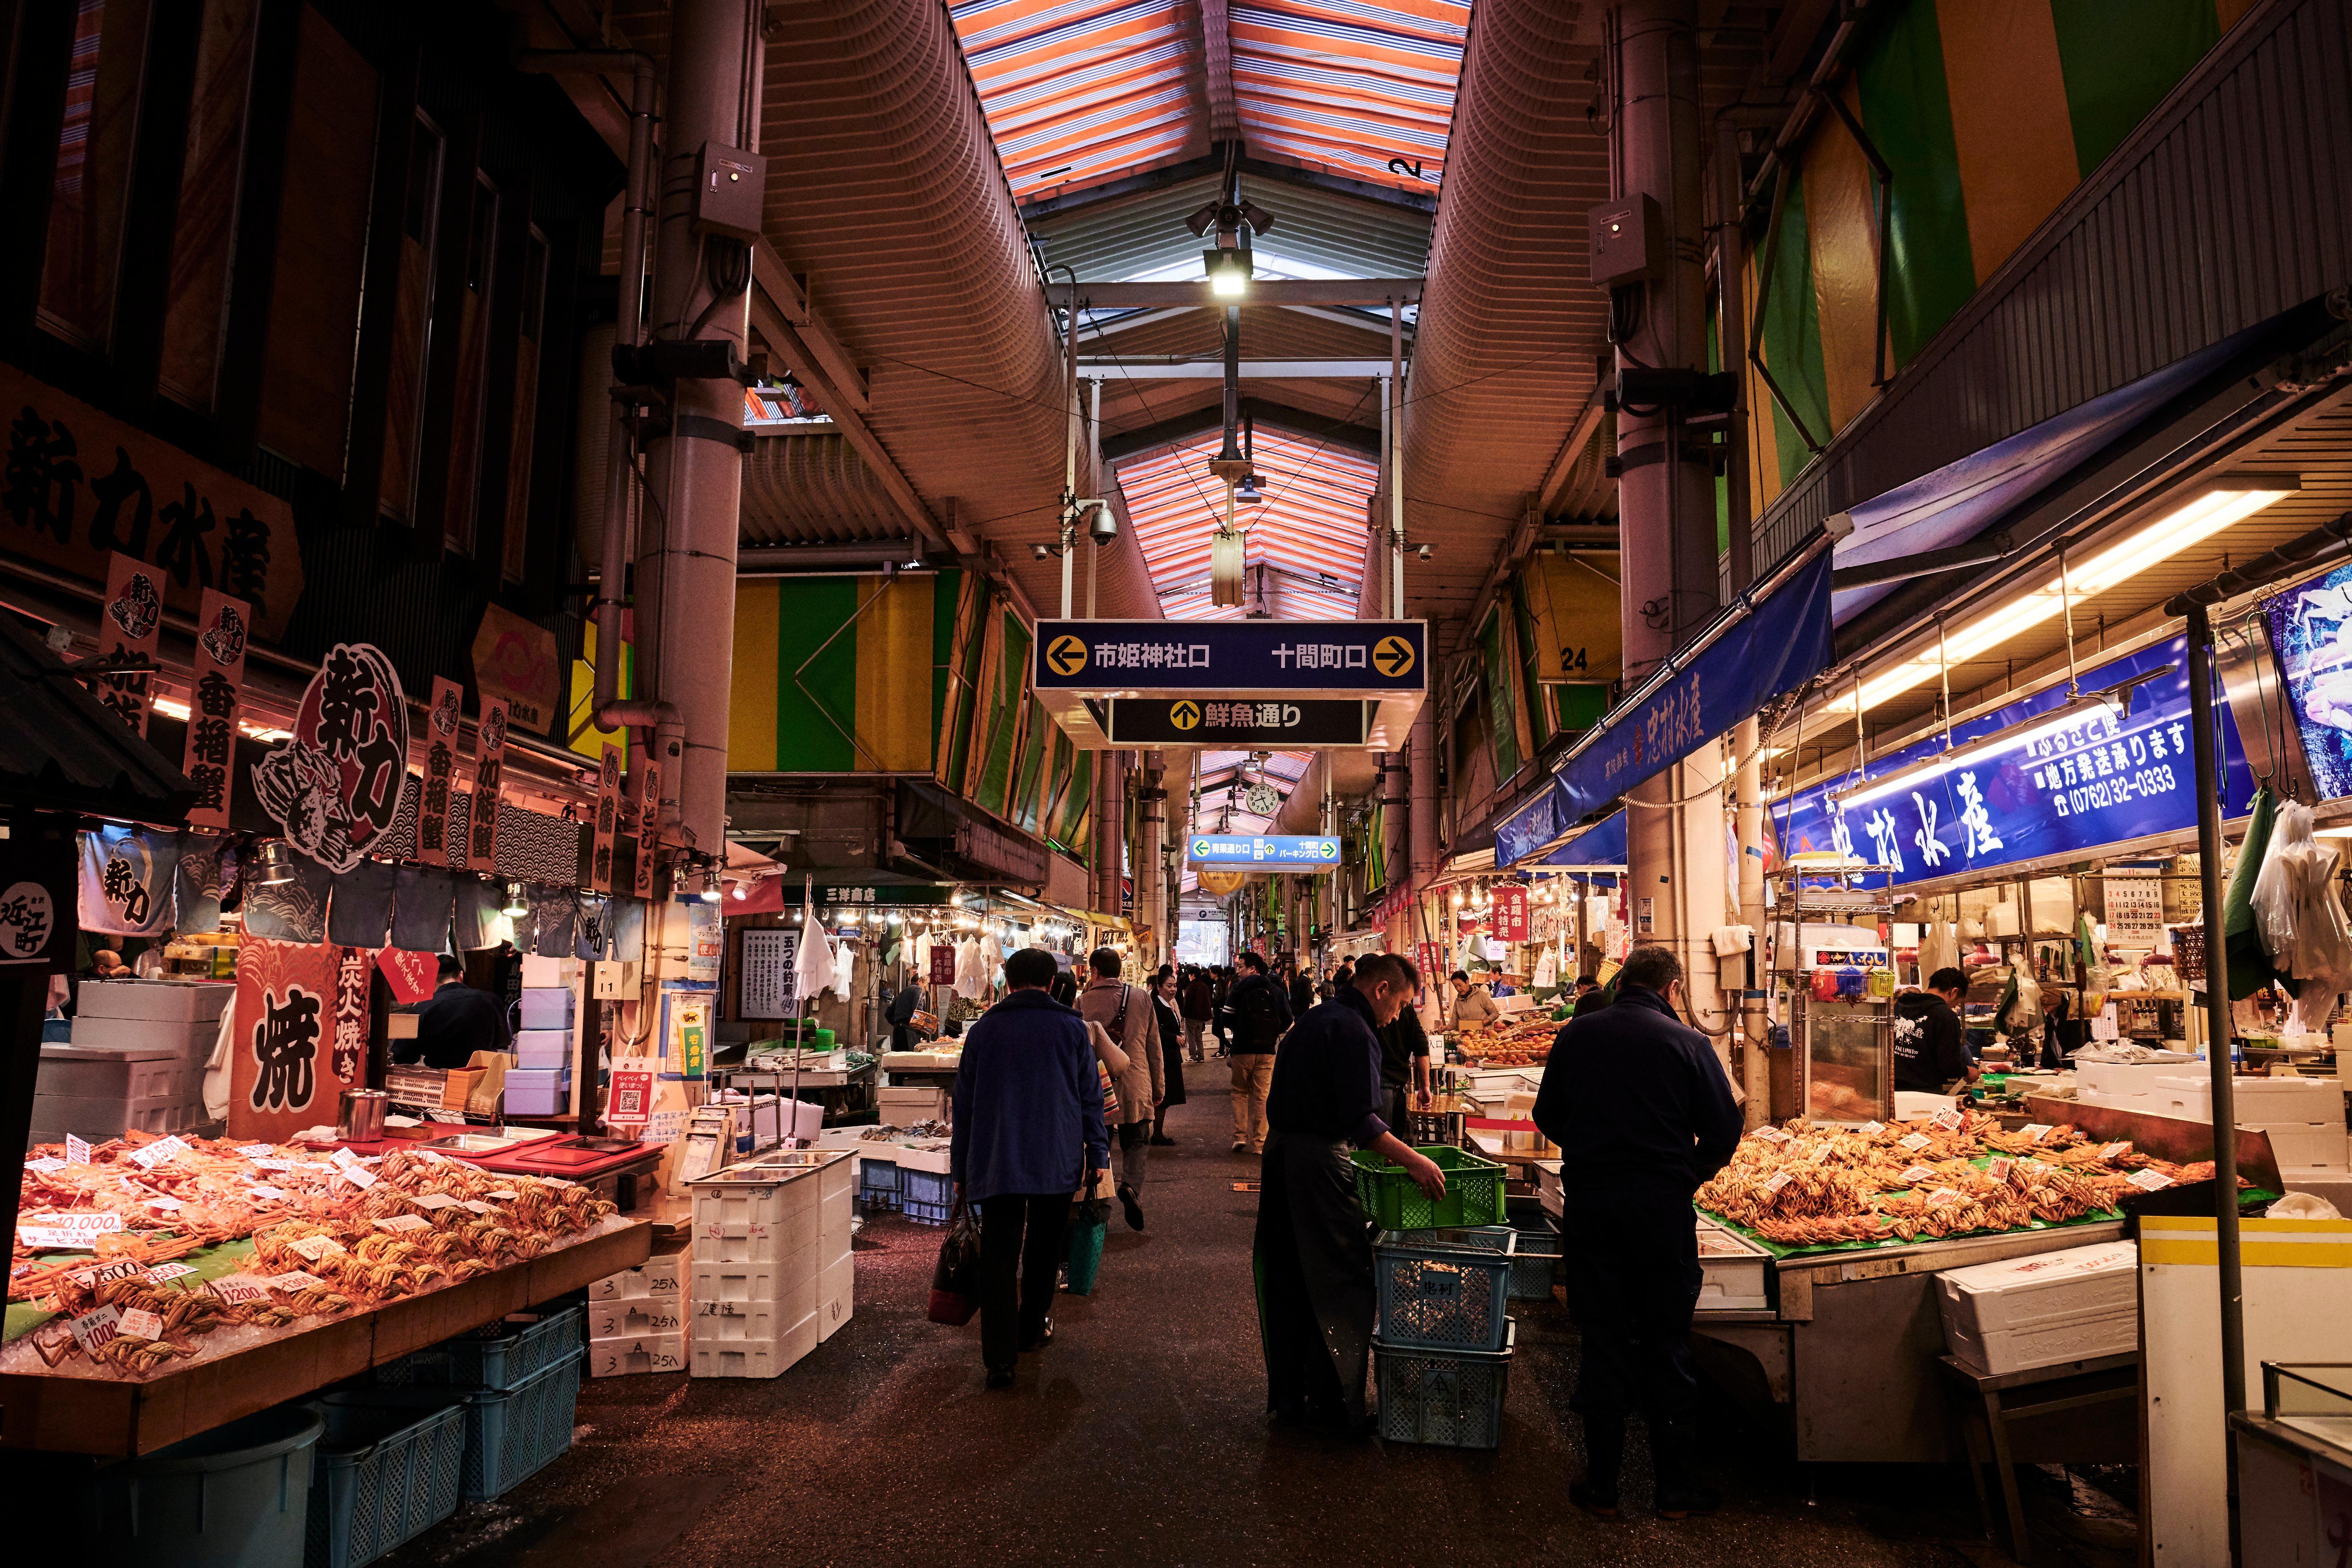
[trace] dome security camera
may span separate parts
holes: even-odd
[[[1090,538],[1097,544],[1108,544],[1118,536],[1118,528],[1117,519],[1110,506],[1106,503],[1097,503],[1092,510],[1087,531]]]

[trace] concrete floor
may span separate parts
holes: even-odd
[[[1485,1454],[1306,1436],[1268,1426],[1247,1257],[1256,1198],[1232,1184],[1255,1179],[1255,1162],[1230,1155],[1222,1075],[1214,1059],[1190,1071],[1197,1098],[1170,1118],[1180,1146],[1155,1150],[1144,1233],[1129,1233],[1116,1216],[1097,1295],[1057,1304],[1055,1344],[1024,1362],[1014,1390],[983,1390],[976,1321],[962,1331],[930,1325],[922,1314],[940,1232],[887,1215],[869,1222],[857,1250],[855,1320],[782,1377],[759,1383],[641,1376],[583,1384],[573,1451],[500,1500],[474,1506],[383,1562],[483,1568],[633,1568],[655,1564],[977,1564],[1099,1560],[1134,1565],[1484,1564],[1996,1564],[2011,1560],[1983,1539],[1969,1479],[1958,1467],[1800,1467],[1781,1459],[1727,1407],[1713,1412],[1708,1444],[1728,1500],[1719,1516],[1673,1523],[1648,1515],[1648,1472],[1638,1433],[1627,1479],[1628,1521],[1605,1525],[1568,1506],[1564,1490],[1583,1467],[1576,1420],[1565,1411],[1578,1352],[1573,1327],[1556,1305],[1522,1303],[1501,1448]],[[2037,1561],[2120,1567],[2136,1560],[2130,1520],[2100,1494],[2053,1471],[2026,1471]]]

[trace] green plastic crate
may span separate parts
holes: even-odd
[[[1496,1225],[1505,1221],[1505,1166],[1450,1146],[1429,1146],[1415,1150],[1445,1172],[1445,1194],[1433,1204],[1402,1169],[1378,1154],[1360,1151],[1353,1154],[1360,1199],[1368,1216],[1381,1230],[1446,1228]]]

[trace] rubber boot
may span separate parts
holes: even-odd
[[[1597,1518],[1612,1521],[1619,1517],[1619,1485],[1625,1444],[1625,1426],[1622,1417],[1606,1418],[1586,1415],[1582,1420],[1588,1466],[1585,1479],[1570,1484],[1570,1500],[1577,1506]]]
[[[1720,1493],[1699,1479],[1696,1422],[1687,1419],[1668,1423],[1654,1423],[1650,1428],[1655,1478],[1655,1508],[1660,1518],[1672,1520],[1712,1513],[1721,1506]]]

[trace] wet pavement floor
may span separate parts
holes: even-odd
[[[1666,1522],[1651,1515],[1645,1452],[1637,1428],[1627,1467],[1625,1521],[1598,1522],[1567,1503],[1566,1487],[1583,1472],[1577,1419],[1566,1410],[1578,1353],[1574,1325],[1555,1303],[1521,1303],[1500,1448],[1475,1452],[1315,1436],[1273,1427],[1266,1417],[1249,1264],[1255,1161],[1232,1154],[1220,1063],[1190,1068],[1194,1099],[1170,1115],[1177,1147],[1154,1149],[1141,1234],[1114,1218],[1096,1294],[1057,1302],[1053,1345],[1024,1360],[1013,1390],[984,1390],[977,1321],[962,1330],[932,1325],[923,1315],[941,1232],[887,1213],[870,1217],[857,1245],[854,1320],[786,1373],[764,1382],[640,1375],[583,1383],[573,1450],[500,1500],[474,1505],[381,1562],[402,1568],[648,1568],[652,1565],[1116,1563],[1216,1568],[1297,1563],[1518,1568],[1557,1563],[1800,1565],[2001,1564],[2012,1559],[1985,1538],[1964,1467],[1796,1465],[1728,1405],[1710,1404],[1705,1444],[1727,1505],[1716,1517]],[[2119,1568],[2137,1560],[2130,1514],[2100,1491],[2055,1469],[2023,1472],[2035,1562]]]

